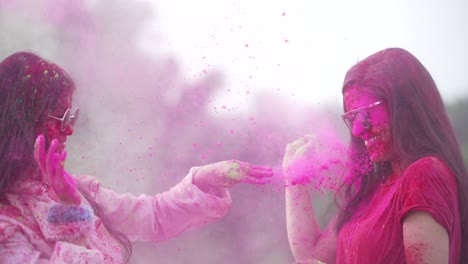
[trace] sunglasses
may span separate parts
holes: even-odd
[[[62,132],[66,129],[68,125],[71,125],[73,127],[77,120],[79,116],[79,109],[77,106],[72,112],[71,108],[68,108],[65,112],[62,118],[54,117],[56,116],[49,115],[49,117],[59,121],[61,121],[61,132]]]
[[[371,124],[368,119],[369,119],[369,110],[383,103],[383,101],[378,101],[369,105],[357,108],[347,112],[342,115],[342,117],[344,121],[350,130],[351,131],[353,131],[354,124],[356,120],[358,121],[359,125],[363,128],[367,130],[371,127]]]

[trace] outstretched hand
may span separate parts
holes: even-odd
[[[66,151],[58,151],[58,143],[57,139],[53,139],[47,151],[45,145],[45,139],[43,135],[39,135],[36,140],[35,147],[34,157],[41,171],[43,179],[51,188],[57,196],[60,202],[71,204],[79,204],[81,200],[77,190],[76,181],[64,170],[64,165],[66,158]]]
[[[272,169],[268,167],[256,166],[251,165],[251,164],[235,160],[230,160],[206,165],[200,168],[199,169],[194,176],[193,183],[202,189],[211,188],[228,188],[240,183],[265,184],[269,182],[273,173]]]

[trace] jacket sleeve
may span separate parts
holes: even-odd
[[[15,224],[13,219],[9,219],[3,216],[0,216],[0,263],[18,264],[23,263],[39,264],[72,263],[101,263],[104,261],[104,257],[101,252],[66,242],[57,242],[51,253],[46,250],[40,250],[41,245],[40,241],[36,241],[35,235],[22,228],[21,224]]]
[[[122,194],[118,194],[108,189],[102,188],[102,184],[92,177],[88,176],[75,177],[83,192],[87,192],[91,198],[95,199],[104,208],[104,213],[110,220],[114,228],[126,234],[131,241],[162,241],[168,239],[188,230],[194,229],[222,218],[226,215],[232,203],[230,195],[227,189],[223,188],[216,190],[216,194],[205,193],[192,183],[194,173],[199,169],[196,167],[191,169],[189,173],[180,183],[173,187],[169,191],[153,196],[143,195],[135,196],[129,193]]]

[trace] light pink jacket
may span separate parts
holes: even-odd
[[[57,204],[57,199],[46,184],[32,180],[17,181],[14,186],[4,193],[4,199],[8,205],[0,204],[0,263],[122,263],[121,249],[115,240],[106,230],[98,217],[93,215],[91,220],[73,224],[55,225],[48,222],[46,217],[51,207]],[[128,193],[118,194],[108,189],[102,188],[101,183],[91,176],[83,176],[75,177],[80,188],[98,202],[104,209],[104,213],[110,220],[115,229],[126,234],[131,241],[160,241],[168,239],[190,229],[196,228],[224,217],[227,213],[231,204],[231,199],[227,189],[217,190],[219,196],[202,192],[199,188],[192,184],[193,175],[198,168],[192,168],[187,176],[178,184],[166,192],[153,196],[141,195],[136,197]],[[83,235],[88,238],[83,246],[69,242]],[[87,207],[86,199],[82,199],[82,206]]]

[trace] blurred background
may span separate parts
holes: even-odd
[[[274,167],[275,175],[272,183],[263,186],[241,185],[232,188],[233,207],[225,218],[218,222],[158,244],[135,243],[134,260],[138,263],[291,263],[293,259],[287,242],[281,165],[285,144],[308,133],[328,135],[332,134],[346,144],[348,137],[347,130],[341,119],[341,83],[348,68],[361,59],[381,49],[398,46],[409,50],[429,69],[439,87],[468,161],[468,73],[468,2],[463,0],[427,1],[372,1],[368,0],[296,1],[228,1],[202,0],[198,1],[102,0],[0,0],[0,60],[18,50],[29,50],[57,63],[67,70],[74,79],[78,87],[74,102],[82,111],[73,137],[69,139],[67,169],[74,174],[91,174],[102,180],[105,186],[120,192],[155,194],[165,191],[179,182],[192,167],[228,159],[238,159],[254,164]],[[325,225],[334,212],[332,191],[311,189],[321,225]]]

